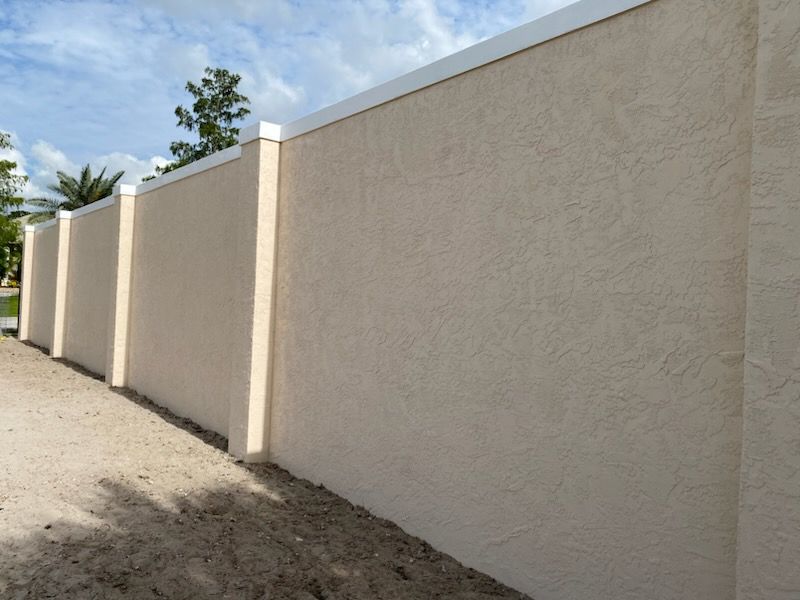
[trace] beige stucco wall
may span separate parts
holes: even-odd
[[[30,321],[28,331],[30,341],[39,346],[50,349],[53,340],[57,263],[58,241],[59,235],[58,226],[55,225],[35,232],[35,236],[32,266],[33,271],[30,290]]]
[[[756,11],[749,0],[660,0],[282,144],[278,288],[271,456],[276,462],[392,519],[465,562],[541,599],[724,599],[734,597],[736,519],[741,420],[746,243]]]
[[[241,146],[241,157],[82,216],[63,215],[56,226],[26,233],[22,336],[139,392],[229,439],[229,451],[246,460],[270,459],[390,518],[465,562],[541,599],[793,599],[800,594],[799,359],[800,270],[800,4],[787,0],[656,0],[637,9],[282,143],[258,139]]]
[[[759,5],[759,36],[752,164],[752,189],[749,240],[743,447],[741,471],[741,501],[739,523],[737,598],[741,600],[795,600],[800,597],[800,412],[800,204],[800,4],[795,0],[760,0]]]
[[[228,451],[249,463],[268,460],[271,406],[272,368],[276,272],[275,274],[278,218],[278,186],[280,143],[261,139],[243,145],[240,166],[242,177],[236,209],[238,226],[235,239],[229,240],[236,245],[235,281],[233,310],[236,316],[230,335],[237,343],[231,363],[230,409],[228,423]]]
[[[98,374],[105,374],[107,356],[109,311],[114,273],[113,259],[115,251],[118,205],[114,205],[74,218],[71,223],[69,273],[67,280],[64,357],[77,363]]]
[[[231,387],[231,368],[241,358],[238,341],[234,333],[237,320],[236,299],[241,282],[238,276],[237,231],[249,225],[240,219],[237,204],[241,187],[240,158],[137,196],[135,206],[128,365],[128,385],[175,412],[223,435],[228,435],[229,394]]]

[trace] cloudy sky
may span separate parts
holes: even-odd
[[[174,106],[191,102],[184,90],[186,80],[199,80],[206,65],[223,67],[242,74],[241,90],[250,98],[252,114],[246,123],[261,119],[282,124],[569,4],[571,0],[0,0],[0,130],[11,131],[16,148],[11,156],[31,179],[24,195],[40,196],[59,170],[77,174],[81,164],[126,171],[125,183],[137,183],[167,158],[169,141],[187,138],[187,133],[175,127]]]

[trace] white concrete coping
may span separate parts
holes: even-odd
[[[260,139],[281,142],[291,139],[469,71],[645,4],[653,0],[578,0],[572,4],[408,73],[293,121],[280,125],[263,120],[240,129],[238,144],[153,179],[127,188],[133,188],[123,193],[133,195],[144,193],[240,157],[241,145]]]
[[[427,65],[291,122],[281,125],[264,122],[257,123],[241,130],[239,144],[258,138],[281,142],[288,140],[445,80],[600,21],[647,3],[653,0],[578,0],[577,2]]]
[[[44,222],[31,225],[25,225],[25,231],[29,231],[38,232],[56,225],[57,223],[57,218],[55,218]]]
[[[112,195],[79,208],[71,211],[71,218],[75,219],[82,216],[114,205],[115,197]]]
[[[58,210],[54,219],[38,224],[24,226],[24,232],[37,231],[55,225],[58,219],[62,219],[71,220],[114,205],[116,195],[122,194],[134,194],[136,186],[122,184],[114,186],[114,194],[79,208],[72,211]],[[119,191],[120,188],[126,191]]]
[[[203,158],[170,172],[164,174],[154,179],[143,182],[134,186],[134,191],[131,195],[139,195],[153,190],[162,186],[212,168],[241,157],[241,145],[235,145]]]
[[[281,136],[281,132],[282,126],[280,125],[264,121],[260,121],[252,124],[241,129],[239,135],[239,146],[258,139],[265,139],[278,142],[282,141]]]
[[[136,185],[128,184],[116,184],[113,188],[113,196],[124,195],[136,195]]]

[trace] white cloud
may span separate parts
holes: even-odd
[[[109,154],[92,159],[89,163],[92,169],[93,174],[98,175],[103,168],[106,168],[105,175],[109,176],[119,171],[124,171],[124,174],[119,183],[139,184],[144,176],[153,174],[156,167],[163,166],[169,162],[165,157],[159,156],[155,156],[145,159],[139,159],[132,155],[118,152],[114,152]]]
[[[70,161],[65,153],[49,142],[37,139],[26,155],[24,143],[12,132],[13,150],[4,149],[0,151],[0,158],[17,162],[16,174],[27,175],[29,179],[21,195],[26,198],[53,196],[52,192],[46,187],[57,182],[57,171],[62,171],[77,178],[83,166]],[[125,172],[119,183],[139,184],[144,176],[152,174],[157,166],[162,166],[169,162],[165,157],[157,155],[142,159],[126,153],[114,152],[104,155],[92,157],[87,161],[94,175],[98,175],[104,167],[106,176],[121,171]]]
[[[36,162],[35,178],[40,179],[53,179],[51,182],[56,180],[55,173],[61,171],[68,173],[75,173],[79,170],[78,166],[67,158],[66,154],[48,142],[41,140],[37,140],[31,148],[31,154]]]
[[[170,141],[191,137],[175,128],[174,106],[192,102],[183,89],[188,79],[197,80],[206,65],[225,67],[242,75],[242,91],[251,98],[251,118],[283,123],[397,76],[567,4],[573,0],[283,0],[114,0],[3,0],[0,31],[0,127],[14,129],[26,140],[44,140],[23,151],[32,158],[26,166],[33,174],[31,188],[49,181],[56,169],[67,170],[105,159],[138,176],[166,153]]]
[[[417,25],[421,34],[415,44],[419,49],[419,56],[420,62],[425,61],[431,54],[437,58],[453,53],[479,41],[469,33],[456,34],[453,22],[440,12],[433,0],[405,0],[402,4],[401,14]]]
[[[562,8],[568,4],[570,4],[575,0],[524,0],[524,11],[522,15],[522,20],[520,24],[550,13]]]
[[[11,137],[12,149],[4,148],[0,150],[0,160],[6,160],[14,162],[18,165],[12,172],[17,175],[28,176],[29,178],[20,193],[25,197],[34,197],[42,195],[43,190],[33,183],[28,172],[26,158],[19,148],[20,144],[19,137],[13,132],[9,132]]]

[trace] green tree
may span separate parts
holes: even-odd
[[[97,176],[93,176],[90,166],[86,164],[77,179],[61,171],[57,171],[58,184],[52,184],[47,187],[61,198],[36,198],[29,200],[27,203],[40,209],[33,213],[29,221],[33,223],[45,221],[54,218],[56,210],[73,210],[92,203],[109,196],[113,193],[113,187],[125,173],[121,170],[110,177],[105,177],[106,168],[103,168]]]
[[[18,163],[8,160],[0,160],[0,280],[4,280],[13,274],[20,260],[21,255],[20,228],[16,218],[25,214],[21,209],[24,200],[16,195],[28,178],[14,173]],[[13,149],[11,142],[10,134],[0,131],[0,150],[4,149],[9,150]]]
[[[202,78],[200,84],[188,81],[185,89],[193,96],[195,100],[190,110],[180,105],[175,110],[175,114],[178,118],[178,126],[196,134],[198,138],[198,142],[175,141],[170,144],[170,150],[174,157],[174,161],[156,169],[156,174],[159,175],[173,170],[236,144],[238,140],[239,128],[232,124],[249,115],[250,111],[245,105],[249,104],[249,99],[237,91],[241,76],[222,68],[214,68],[206,67],[204,71],[206,76]]]

